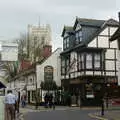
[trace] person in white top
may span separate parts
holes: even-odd
[[[12,90],[8,90],[7,93],[7,95],[5,97],[5,114],[6,112],[5,116],[5,120],[15,120],[15,109],[16,97],[12,92]]]

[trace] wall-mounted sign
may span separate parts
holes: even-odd
[[[53,80],[53,72],[54,70],[52,66],[45,66],[44,69],[44,79],[45,81],[49,80]]]

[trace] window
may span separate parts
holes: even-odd
[[[95,53],[94,56],[94,68],[100,68],[100,53]]]
[[[66,71],[68,74],[69,70],[69,59],[66,59]]]
[[[86,98],[94,98],[94,97],[93,84],[92,83],[88,83],[85,85],[86,89]]]
[[[88,53],[90,54],[86,54],[86,69],[92,69],[92,54]]]
[[[76,38],[76,44],[79,44],[82,40],[82,31],[80,30],[78,31],[77,31],[75,36]]]
[[[66,40],[66,48],[69,48],[69,37],[67,37]]]
[[[84,69],[84,54],[81,54],[81,69]]]
[[[81,56],[79,53],[78,58],[78,71],[80,71],[82,67],[82,63]]]
[[[69,37],[65,37],[67,38],[64,38],[63,43],[63,48],[65,49],[69,48]]]
[[[62,59],[61,64],[61,73],[64,74],[65,74],[65,59]]]
[[[66,49],[66,40],[64,38],[63,43],[63,49]]]

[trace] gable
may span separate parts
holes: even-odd
[[[99,35],[108,35],[109,29],[107,26],[106,28],[101,31]]]
[[[81,26],[78,22],[75,28],[75,31],[77,31],[81,29]]]
[[[97,38],[95,37],[88,45],[88,47],[97,47]]]
[[[65,32],[63,37],[65,38],[66,37],[70,35],[66,32]]]

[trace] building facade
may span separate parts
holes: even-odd
[[[38,88],[40,88],[41,92],[40,91],[41,95],[40,96],[42,97],[42,101],[44,101],[44,94],[49,91],[46,91],[41,89],[41,84],[42,80],[43,82],[47,81],[51,81],[51,80],[56,82],[56,84],[59,88],[61,85],[61,69],[60,65],[61,67],[60,62],[61,64],[60,59],[60,54],[62,51],[62,49],[61,48],[57,48],[51,55],[52,56],[50,56],[41,64],[36,66],[37,80],[38,82],[37,86],[38,84]]]
[[[9,82],[7,86],[12,89],[18,92],[19,92],[19,96],[20,96],[24,93],[26,93],[27,97],[27,100],[28,104],[35,104],[36,102],[36,90],[38,94],[37,99],[40,101],[38,102],[43,102],[44,100],[44,95],[47,91],[41,89],[41,82],[46,80],[46,76],[48,76],[49,79],[47,80],[51,80],[55,81],[58,87],[61,86],[61,75],[60,71],[61,73],[60,67],[61,69],[60,64],[60,53],[63,51],[61,50],[63,49],[59,48],[57,49],[47,58],[42,62],[40,63],[36,63],[36,65],[34,66],[29,67],[29,68],[19,72],[17,76],[16,75],[14,79],[13,77],[13,80]],[[49,74],[45,74],[47,69],[45,68],[49,68],[48,69],[47,73],[51,73],[51,75]],[[52,68],[52,72],[50,72],[50,68]],[[53,75],[52,76],[52,77],[49,76]],[[53,79],[50,79],[51,78]]]
[[[65,26],[62,33],[63,41],[63,51],[61,54],[61,69],[62,83],[63,89],[69,91],[71,94],[76,96],[77,101],[81,101],[82,106],[83,105],[99,105],[100,103],[100,98],[102,98],[103,97],[104,89],[107,84],[112,85],[117,85],[118,81],[118,43],[115,41],[110,42],[109,39],[114,33],[120,24],[115,20],[111,19],[107,20],[100,20],[90,19],[76,18],[74,26],[70,27],[69,26]]]
[[[28,36],[27,45],[29,58],[32,62],[34,61],[38,61],[42,59],[43,58],[39,58],[43,55],[41,55],[42,53],[42,51],[45,45],[46,46],[51,46],[51,30],[50,25],[42,26],[38,26],[28,25]]]

